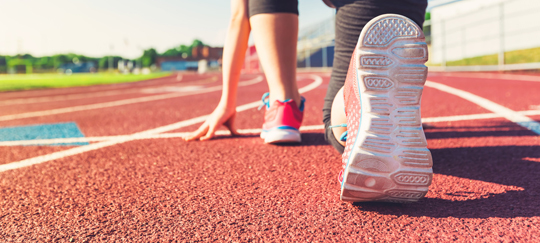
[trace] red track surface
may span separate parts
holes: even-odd
[[[425,132],[434,160],[434,180],[427,197],[414,204],[361,203],[353,204],[339,201],[338,173],[341,167],[339,154],[323,140],[322,129],[303,132],[303,144],[293,146],[264,145],[256,133],[236,138],[221,136],[211,141],[186,143],[177,137],[134,140],[0,173],[0,241],[71,241],[75,242],[112,241],[260,241],[343,241],[372,242],[419,241],[538,242],[540,238],[540,136],[504,118],[433,122]],[[0,121],[0,127],[45,123],[75,121],[87,137],[119,135],[127,135],[209,114],[219,100],[220,90],[206,93],[112,107],[18,119]],[[540,82],[511,80],[512,76],[492,74],[484,78],[478,74],[431,74],[428,80],[470,92],[516,111],[540,109]],[[129,84],[5,93],[0,96],[0,102],[8,100],[110,91],[131,91],[149,87],[174,86],[220,86],[218,74],[203,75],[185,74],[180,82],[176,76]],[[477,104],[426,86],[423,99],[423,117],[439,117],[491,113]],[[0,116],[106,102],[161,94],[137,92],[101,97],[5,106],[0,106]],[[0,165],[61,151],[68,151],[72,147],[30,146],[0,147]],[[304,94],[307,99],[305,125],[321,125],[323,99],[329,77],[328,73],[317,73],[324,81],[320,86]],[[267,89],[264,81],[240,88],[239,105],[257,101]],[[264,112],[250,109],[238,114],[238,127],[244,129],[260,128]],[[303,87],[315,81],[313,75],[300,73],[299,85]],[[196,124],[168,131],[183,132],[196,129]],[[245,75],[241,80],[251,80],[259,74]],[[532,119],[540,120],[540,115],[532,115]]]

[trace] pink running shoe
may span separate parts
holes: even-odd
[[[341,199],[345,201],[373,201],[414,202],[425,196],[432,181],[432,159],[421,124],[420,101],[427,74],[427,68],[424,64],[428,59],[427,47],[422,30],[411,20],[403,16],[394,14],[385,14],[372,19],[363,29],[352,57],[344,88],[344,95],[347,119],[347,137],[345,149],[342,157],[343,169],[339,177],[341,184]]]
[[[301,142],[301,135],[299,129],[303,119],[303,114],[305,98],[303,97],[299,108],[294,101],[290,99],[285,101],[280,101],[276,100],[271,106],[268,99],[269,93],[265,93],[262,98],[263,104],[259,109],[263,106],[266,106],[263,128],[260,137],[265,140],[265,143],[289,143],[294,142],[298,143]]]

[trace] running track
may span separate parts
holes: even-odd
[[[427,197],[414,204],[364,203],[353,204],[340,201],[337,175],[340,169],[340,155],[324,142],[321,123],[323,99],[329,79],[329,73],[298,73],[298,81],[307,100],[302,145],[276,146],[263,144],[257,133],[264,113],[255,109],[267,88],[262,74],[245,74],[241,81],[237,122],[244,136],[232,138],[223,131],[213,141],[185,143],[180,136],[197,128],[219,101],[221,78],[216,74],[184,74],[129,84],[2,93],[0,97],[0,127],[67,122],[75,122],[86,137],[53,140],[0,142],[0,241],[80,242],[117,241],[169,242],[174,241],[264,241],[407,242],[411,241],[510,242],[540,242],[540,113],[540,76],[525,74],[431,73],[423,95],[422,111],[428,143],[434,159],[434,179]],[[62,142],[91,142],[83,146],[45,146]]]

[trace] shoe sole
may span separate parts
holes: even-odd
[[[298,130],[288,129],[272,129],[269,131],[265,132],[261,132],[261,133],[260,137],[268,144],[289,143],[300,143],[301,141],[301,135],[299,131]]]
[[[360,124],[356,133],[356,139],[349,155],[343,177],[341,199],[345,201],[369,201],[414,202],[425,196],[432,181],[432,159],[421,124],[420,101],[427,74],[427,68],[424,64],[428,58],[427,47],[422,30],[411,20],[403,16],[392,14],[387,14],[376,17],[366,24],[360,36],[356,49],[357,86],[360,90],[361,111]]]

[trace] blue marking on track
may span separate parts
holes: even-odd
[[[517,124],[521,125],[521,126],[526,128],[534,132],[535,133],[540,135],[540,124],[538,122],[534,121],[530,121],[526,122],[517,122]]]
[[[85,137],[75,122],[68,122],[64,123],[42,124],[36,125],[20,126],[8,127],[0,128],[0,141],[10,141],[31,140],[44,139],[67,138],[76,138]],[[76,143],[67,143],[51,144],[47,144],[47,146],[75,146],[88,145],[88,142],[80,142]]]

